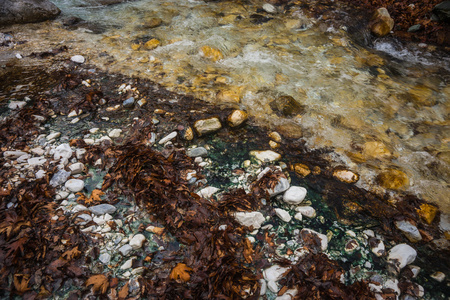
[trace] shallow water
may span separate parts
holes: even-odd
[[[379,174],[392,174],[393,169],[402,171],[401,184],[393,188],[411,192],[439,204],[444,211],[450,212],[449,189],[449,105],[450,56],[413,45],[406,47],[387,39],[375,41],[372,50],[355,44],[346,31],[345,25],[307,17],[300,7],[295,5],[286,11],[270,15],[262,10],[263,2],[251,2],[244,4],[233,2],[206,3],[201,1],[134,1],[112,6],[86,5],[86,0],[54,0],[64,14],[53,23],[22,25],[15,38],[28,41],[14,49],[25,56],[37,50],[45,51],[65,44],[70,48],[67,55],[82,54],[87,58],[87,62],[108,71],[150,78],[177,92],[191,94],[212,103],[225,103],[247,110],[257,124],[266,125],[294,138],[303,138],[311,149],[330,147],[336,151],[329,157],[337,164],[343,164],[362,175],[358,185],[370,190],[385,191],[377,183]],[[291,96],[300,104],[291,111],[273,101],[282,96]],[[63,26],[66,16],[78,16],[89,23],[85,25]],[[153,50],[145,49],[145,43],[153,38],[161,43]],[[160,18],[163,22],[157,27],[149,23],[154,18]],[[210,58],[202,49],[205,45],[213,48]],[[37,63],[25,57],[24,63]],[[12,32],[17,31],[19,27],[11,27]]]

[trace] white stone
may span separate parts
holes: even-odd
[[[394,290],[397,295],[397,297],[400,296],[401,292],[398,286],[398,282],[399,283],[397,279],[388,279],[384,284],[384,286],[385,288]]]
[[[253,157],[262,162],[270,162],[277,161],[281,159],[281,155],[271,150],[262,151],[254,150],[255,151],[250,151],[249,155],[252,157]]]
[[[202,197],[206,199],[210,199],[212,195],[219,191],[219,189],[215,187],[210,186],[205,188],[196,193],[201,197]]]
[[[34,148],[30,150],[31,152],[32,153],[36,155],[40,156],[44,155],[45,151],[45,150],[40,147],[35,147],[37,148]]]
[[[130,241],[129,243],[132,248],[136,250],[137,249],[141,248],[144,242],[145,240],[146,242],[146,237],[142,234],[136,234]]]
[[[124,245],[119,248],[119,252],[124,256],[126,256],[130,254],[133,249],[129,244],[126,244]]]
[[[72,110],[68,115],[67,117],[72,118],[70,117],[74,117],[78,115],[76,111],[74,110]]]
[[[430,277],[439,282],[443,282],[445,279],[446,275],[442,272],[438,271],[438,272],[433,273]]]
[[[135,258],[133,257],[131,258],[124,263],[120,268],[121,270],[125,270],[131,268],[132,266],[133,261]]]
[[[280,208],[276,208],[274,209],[276,214],[282,221],[286,222],[290,222],[292,218],[289,213],[285,210]]]
[[[77,117],[73,119],[73,121],[72,119],[70,123],[73,124],[74,124],[80,121],[80,118]]]
[[[85,62],[85,58],[81,55],[75,55],[71,57],[71,61],[73,61],[73,62],[81,64]]]
[[[362,232],[367,235],[369,237],[375,237],[375,234],[373,230],[369,229],[365,230]]]
[[[83,140],[85,141],[84,142],[88,145],[92,145],[96,142],[94,141],[96,140],[87,138]]]
[[[265,3],[262,8],[263,8],[263,10],[267,12],[268,13],[269,13],[273,14],[277,12],[277,11],[276,7],[271,4],[267,3]]]
[[[276,297],[275,300],[291,300],[296,298],[294,297],[298,294],[298,290],[296,289],[289,289],[281,296]]]
[[[415,249],[410,246],[406,244],[400,244],[395,246],[389,251],[388,260],[389,261],[395,265],[399,269],[401,269],[407,265],[412,263],[416,259],[417,253]]]
[[[72,155],[72,150],[69,144],[65,143],[60,145],[55,149],[54,158],[56,160],[58,160],[62,158],[66,158],[69,159]]]
[[[86,211],[88,210],[87,207],[84,206],[80,204],[76,205],[76,206],[72,208],[72,212],[76,213],[77,212]]]
[[[84,187],[84,183],[82,180],[76,179],[70,179],[65,183],[65,187],[70,191],[76,193],[82,191]]]
[[[297,205],[301,203],[305,198],[307,193],[307,191],[305,188],[297,186],[292,186],[284,193],[283,198],[284,202],[285,202],[292,205]]]
[[[56,200],[62,200],[68,197],[69,195],[69,193],[65,191],[62,191],[58,193],[55,197]],[[63,203],[60,204],[63,205]]]
[[[286,177],[281,177],[279,178],[277,183],[273,189],[272,188],[268,188],[267,190],[269,194],[270,197],[273,197],[284,192],[285,191],[290,187],[290,184]]]
[[[260,296],[262,296],[266,294],[267,288],[267,284],[265,280],[263,279],[261,279],[259,280],[261,288],[260,289]]]
[[[294,215],[294,219],[299,220],[297,221],[302,221],[303,217],[301,213],[299,212]]]
[[[88,131],[92,134],[98,133],[97,132],[101,129],[98,128],[92,128]]]
[[[296,207],[295,210],[300,213],[304,216],[310,218],[314,218],[316,215],[316,211],[313,207],[309,206],[298,206],[300,207]]]
[[[120,129],[114,129],[112,130],[108,133],[108,136],[111,138],[116,138],[120,137],[120,136],[122,132],[122,130]]]
[[[237,222],[241,224],[242,226],[246,226],[248,227],[253,226],[254,229],[258,229],[260,228],[262,223],[265,222],[265,219],[261,212],[235,212],[234,216]]]
[[[26,104],[26,102],[24,101],[12,101],[8,104],[8,108],[12,110],[18,110],[23,108]]]
[[[61,133],[59,132],[54,132],[46,136],[47,141],[50,141],[60,137],[61,135]]]
[[[3,154],[4,157],[10,159],[16,159],[22,156],[22,155],[26,155],[28,153],[21,151],[5,151]]]
[[[408,221],[402,220],[400,221],[396,221],[395,224],[398,229],[407,237],[410,242],[417,242],[422,240],[422,237],[418,229],[418,228]]]
[[[372,253],[379,257],[383,256],[385,253],[385,246],[382,240],[378,240],[375,242],[377,242],[371,249]]]
[[[20,163],[24,163],[32,156],[29,154],[25,154],[23,155],[18,158],[17,157],[17,162]]]
[[[84,155],[86,152],[86,150],[84,149],[76,149],[76,158],[78,159],[82,159]]]
[[[35,173],[35,175],[36,179],[40,179],[44,177],[46,173],[44,170],[39,170],[39,171]]]
[[[42,157],[33,157],[27,160],[27,163],[32,167],[41,166],[47,162],[47,159],[45,157],[41,156]]]
[[[79,162],[77,163],[75,163],[69,166],[69,168],[71,172],[72,175],[79,174],[83,172],[84,170],[84,164]]]
[[[276,294],[277,294],[280,288],[279,287],[277,283],[278,282],[272,281],[268,281],[267,286],[270,291]]]
[[[159,144],[162,145],[175,138],[176,138],[177,134],[177,132],[175,131],[173,132],[172,132],[163,138],[159,141]]]
[[[93,220],[97,225],[101,225],[105,224],[106,221],[101,217],[94,217]]]
[[[264,270],[263,273],[264,279],[269,282],[270,281],[278,281],[283,278],[283,276],[290,268],[283,267],[279,265],[274,265]]]

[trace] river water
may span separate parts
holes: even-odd
[[[57,21],[47,23],[11,26],[11,32],[16,32],[15,38],[27,42],[13,49],[22,55],[26,64],[36,64],[26,57],[32,52],[46,51],[65,45],[69,48],[66,58],[78,53],[86,57],[87,63],[104,70],[151,79],[176,92],[193,95],[208,102],[239,107],[246,110],[256,123],[276,130],[286,137],[304,140],[310,149],[330,148],[334,150],[328,157],[335,165],[344,165],[360,175],[360,180],[356,184],[366,189],[380,192],[396,190],[410,192],[438,204],[446,213],[450,212],[449,187],[450,162],[449,141],[450,56],[426,45],[403,45],[390,39],[374,40],[370,48],[359,45],[352,40],[347,29],[351,24],[333,22],[321,17],[308,17],[299,2],[286,9],[279,7],[277,12],[269,13],[262,9],[264,2],[250,1],[243,3],[235,1],[210,2],[179,0],[141,0],[109,6],[94,5],[86,0],[53,0],[63,13]],[[86,21],[71,25],[70,16],[76,16]]]

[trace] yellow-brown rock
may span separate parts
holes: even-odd
[[[131,46],[132,50],[136,50],[135,51],[140,49],[141,45],[139,44],[133,43]]]
[[[160,41],[154,38],[148,41],[144,44],[144,48],[148,50],[152,50],[156,48],[160,45]]]
[[[382,8],[377,9],[372,17],[370,24],[370,28],[373,34],[379,37],[385,36],[386,35],[390,33],[394,26],[394,21],[390,16],[389,11],[388,13],[387,9],[382,7]]]
[[[234,110],[228,117],[227,119],[228,123],[231,127],[236,127],[242,124],[248,119],[248,115],[245,111],[239,110]]]
[[[143,27],[148,28],[154,28],[160,26],[162,23],[162,19],[158,18],[150,18],[150,19],[144,22]]]
[[[311,172],[310,168],[307,165],[299,163],[295,163],[297,164],[294,164],[294,171],[299,175],[302,177],[304,177],[308,176]]]
[[[402,171],[394,169],[389,169],[384,171],[377,176],[377,179],[381,186],[387,189],[398,189],[403,187],[408,184],[409,181],[407,175]]]
[[[359,179],[359,175],[349,170],[343,169],[337,169],[333,171],[333,176],[337,179],[343,182],[348,183],[354,183],[358,181]]]
[[[390,152],[383,143],[376,141],[369,141],[371,142],[367,142],[364,144],[363,155],[366,159],[378,159],[391,156]]]
[[[221,102],[234,103],[238,103],[240,102],[240,98],[237,92],[236,92],[232,90],[220,90],[216,95],[216,97],[217,101]]]
[[[276,149],[280,147],[280,146],[281,145],[276,142],[271,140],[269,141],[269,145],[272,149]]]
[[[203,56],[215,62],[219,60],[223,59],[223,55],[220,50],[213,48],[209,46],[203,46],[202,48],[201,46],[200,52]]]
[[[282,137],[281,136],[278,132],[274,131],[269,134],[269,138],[278,143],[280,143],[282,141]]]
[[[183,138],[188,141],[190,141],[194,138],[194,134],[192,129],[191,127],[187,127],[184,134]]]
[[[431,224],[435,217],[438,211],[438,208],[432,205],[424,203],[425,204],[421,204],[419,209],[417,211],[419,215],[426,223]]]
[[[432,106],[436,104],[436,100],[433,96],[433,90],[423,85],[418,85],[411,89],[410,89],[406,95],[404,95],[404,99],[409,102],[411,102],[418,106]]]
[[[285,124],[277,126],[276,129],[279,132],[285,137],[295,139],[301,138],[303,135],[302,136],[302,131],[301,126],[293,123],[285,123]]]

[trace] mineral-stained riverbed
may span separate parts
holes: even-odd
[[[351,24],[351,17],[342,12],[341,23],[316,17],[308,17],[308,10],[300,3],[278,8],[272,13],[265,12],[262,2],[146,1],[134,1],[112,6],[89,5],[87,1],[55,0],[64,13],[54,22],[6,27],[2,30],[14,36],[15,46],[0,48],[1,61],[20,65],[43,64],[43,61],[29,55],[34,52],[48,51],[64,46],[68,47],[68,51],[55,56],[56,60],[66,59],[75,54],[83,55],[88,63],[105,70],[152,79],[173,91],[194,96],[212,103],[230,103],[245,110],[254,118],[256,123],[278,129],[281,133],[291,137],[302,138],[310,149],[331,148],[335,151],[329,158],[337,164],[345,165],[360,174],[359,186],[378,192],[397,190],[410,192],[437,204],[446,212],[450,212],[448,181],[449,169],[448,100],[450,96],[449,81],[449,56],[431,46],[419,45],[401,45],[389,39],[374,40],[373,48],[365,48],[353,42],[346,30]],[[19,53],[24,59],[14,58]]]

